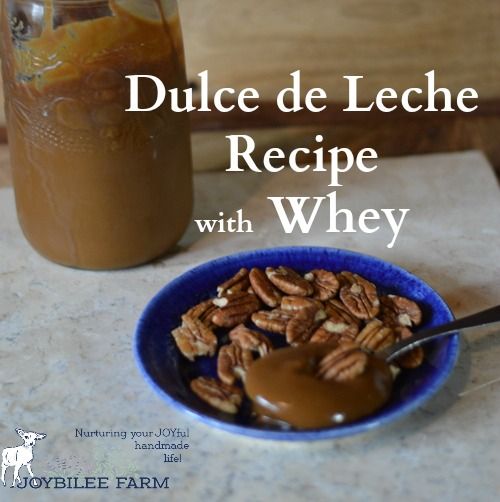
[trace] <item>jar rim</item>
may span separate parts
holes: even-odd
[[[61,6],[73,8],[83,7],[102,5],[110,6],[110,0],[52,0],[52,6]],[[15,0],[17,4],[35,5],[45,7],[47,4],[47,0]],[[136,0],[138,3],[143,2],[153,3],[153,2],[157,3],[157,0]],[[114,0],[119,4],[121,0]],[[165,0],[160,0],[161,3],[165,2]]]
[[[52,0],[52,6],[59,6],[63,5],[65,6],[80,7],[92,5],[109,5],[109,0]],[[47,0],[16,0],[16,3],[21,4],[34,4],[44,6],[46,5]],[[152,1],[154,0],[147,0]],[[146,1],[142,0],[140,1]]]

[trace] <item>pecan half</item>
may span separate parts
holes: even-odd
[[[321,308],[323,307],[321,302],[315,299],[299,296],[284,296],[281,301],[281,309],[294,312],[298,311],[302,309],[312,307]]]
[[[254,293],[261,299],[263,303],[272,308],[279,306],[281,301],[282,295],[268,278],[264,271],[258,268],[252,268],[249,274],[250,283]]]
[[[325,328],[322,324],[312,335],[309,342],[314,343],[338,343],[342,340],[342,336],[337,333],[329,331]]]
[[[220,348],[217,361],[217,373],[221,381],[229,385],[234,384],[235,380],[238,379],[244,380],[245,375],[248,368],[253,361],[253,359],[251,351],[243,348],[237,344],[231,343]]]
[[[315,331],[310,341],[318,343],[323,342],[325,343],[338,341],[342,339],[349,339],[354,340],[359,331],[358,325],[356,323],[348,322],[340,315],[335,314],[329,317],[321,326],[318,330]]]
[[[287,325],[293,317],[293,312],[285,311],[278,308],[270,311],[259,311],[252,314],[251,319],[256,326],[266,331],[283,335],[286,334]]]
[[[213,407],[221,411],[232,414],[236,414],[243,399],[243,391],[237,387],[223,383],[213,378],[205,377],[198,377],[190,382],[190,388],[196,395]]]
[[[286,338],[288,343],[294,345],[305,343],[309,341],[312,335],[326,318],[326,314],[324,310],[315,306],[310,307],[299,310],[286,326]]]
[[[334,380],[341,382],[351,380],[362,374],[365,370],[368,363],[368,355],[354,343],[343,343],[323,357],[319,363],[318,367],[317,376],[324,380]]]
[[[424,350],[422,346],[419,346],[403,354],[397,358],[394,362],[400,367],[406,369],[413,369],[419,367],[423,363],[425,356]],[[396,340],[399,341],[411,337],[412,333],[409,329],[405,327],[400,326],[394,328],[396,336]]]
[[[241,268],[235,275],[217,287],[217,293],[219,297],[229,294],[235,293],[243,291],[247,289],[249,285],[249,271],[245,268]]]
[[[207,355],[214,356],[217,345],[217,338],[211,329],[204,324],[201,320],[184,315],[182,318],[183,322],[182,326],[175,329],[171,333],[175,341],[177,346],[183,355],[188,359],[193,361],[195,357]]]
[[[289,295],[302,296],[310,296],[313,292],[313,286],[305,279],[292,269],[284,266],[277,267],[279,268],[267,267],[265,272],[270,281],[280,290]]]
[[[356,343],[358,343],[360,347],[374,352],[385,348],[394,344],[396,340],[395,334],[392,328],[385,326],[379,319],[374,319],[367,324],[358,334],[355,339]]]
[[[404,297],[393,295],[387,295],[380,298],[382,306],[382,314],[384,321],[390,324],[410,327],[420,325],[422,318],[422,312],[418,305],[413,301]]]
[[[258,352],[261,358],[263,357],[273,350],[272,342],[263,334],[257,331],[249,329],[245,325],[241,324],[233,328],[229,333],[229,337],[232,342],[247,350]]]
[[[352,315],[346,306],[340,301],[336,299],[331,299],[323,303],[327,316],[337,318],[339,317],[344,320],[348,324],[355,324],[359,328],[362,321],[356,317]]]
[[[314,291],[313,297],[322,301],[324,301],[334,297],[337,293],[339,289],[339,281],[334,273],[323,269],[315,269],[304,275],[304,278],[312,283]]]
[[[254,294],[250,294],[245,291],[226,295],[222,297],[214,299],[213,302],[218,308],[213,314],[211,319],[213,323],[220,327],[224,327],[231,328],[249,319],[252,314],[260,308],[260,301]]]
[[[215,326],[210,319],[217,308],[213,303],[214,302],[210,299],[197,304],[193,307],[187,311],[185,315],[191,318],[199,319],[201,321],[208,327],[212,328]]]
[[[339,274],[343,285],[340,290],[340,298],[351,314],[360,319],[368,320],[373,318],[379,313],[380,307],[380,301],[378,297],[375,285],[367,280],[356,274],[344,271]]]

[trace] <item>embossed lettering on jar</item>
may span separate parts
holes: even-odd
[[[8,132],[19,221],[28,240],[41,254],[54,261],[76,267],[98,269],[127,267],[151,260],[167,251],[179,240],[189,221],[192,205],[191,159],[188,116],[182,113],[173,113],[168,102],[153,112],[125,112],[129,101],[127,74],[157,75],[168,88],[187,88],[181,33],[175,0],[100,1],[28,0],[2,0],[3,69]],[[141,88],[141,100],[145,105],[155,100],[156,90],[145,85]]]

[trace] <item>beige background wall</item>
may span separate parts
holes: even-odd
[[[324,87],[334,100],[344,100],[346,93],[342,75],[366,75],[362,95],[366,99],[372,98],[375,90],[388,86],[403,89],[424,83],[424,73],[432,69],[436,70],[441,84],[450,88],[475,87],[483,100],[500,96],[500,1],[495,0],[189,0],[179,0],[181,20],[183,24],[189,77],[194,80],[198,72],[208,68],[213,86],[257,87],[264,98],[272,99],[276,90],[288,84],[287,74],[301,68],[305,85]]]

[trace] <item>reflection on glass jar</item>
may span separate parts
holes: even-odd
[[[175,0],[30,0],[2,0],[2,57],[8,133],[12,163],[18,216],[26,237],[39,252],[53,261],[80,268],[103,269],[127,267],[148,261],[166,252],[179,240],[189,221],[192,205],[191,158],[188,115],[171,112],[168,101],[152,112],[126,112],[129,102],[129,80],[124,77],[131,74],[154,75],[162,80],[166,88],[187,88],[181,33]],[[156,87],[144,85],[140,90],[140,104],[146,106],[156,101]]]

